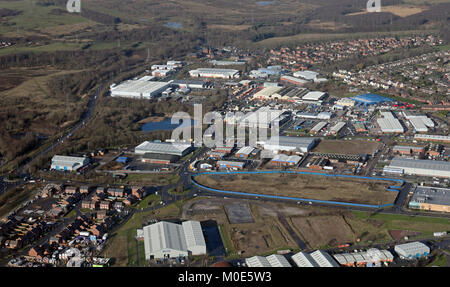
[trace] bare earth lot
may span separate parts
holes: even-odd
[[[350,155],[371,154],[376,151],[376,150],[380,145],[380,143],[376,142],[365,141],[359,140],[346,141],[324,140],[319,143],[319,145],[312,152],[327,153],[332,153]]]
[[[202,185],[214,188],[231,191],[294,197],[323,200],[358,203],[363,204],[388,204],[395,200],[397,193],[385,191],[390,182],[378,181],[368,181],[360,179],[351,179],[310,175],[292,174],[241,174],[237,175],[203,175],[196,177],[196,181]]]

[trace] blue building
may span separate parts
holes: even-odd
[[[356,101],[357,103],[367,105],[371,105],[378,104],[386,102],[393,102],[394,100],[389,98],[374,94],[368,93],[369,94],[358,95],[360,96],[352,97],[351,99]]]

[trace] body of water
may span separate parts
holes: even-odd
[[[169,22],[164,25],[164,26],[177,29],[183,29],[183,25],[181,23],[177,22]]]
[[[187,127],[195,125],[195,121],[191,119],[191,120],[187,119],[185,120],[180,124],[173,124],[171,123],[171,119],[169,118],[159,122],[149,122],[143,125],[141,130],[143,131],[147,131],[168,130],[173,130],[179,127]]]
[[[258,5],[263,6],[271,5],[275,2],[271,1],[260,1],[255,3]]]

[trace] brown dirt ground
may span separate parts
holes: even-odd
[[[371,154],[376,151],[376,149],[380,146],[380,142],[358,140],[350,141],[328,140],[324,140],[319,143],[317,147],[313,149],[313,152],[330,153],[342,154],[351,155],[357,155],[366,153],[367,154]]]
[[[196,177],[196,181],[201,184],[209,187],[232,191],[284,196],[300,197],[312,199],[350,202],[368,204],[384,204],[393,202],[397,195],[395,192],[387,192],[385,187],[389,186],[389,182],[377,181],[367,181],[356,179],[332,179],[328,177],[321,176],[290,174],[267,174],[247,175],[243,174],[241,175],[223,175],[217,176],[204,175]]]
[[[307,245],[312,248],[317,248],[326,245],[335,245],[340,243],[353,242],[355,241],[356,237],[351,228],[345,221],[342,216],[336,215],[330,215],[326,216],[306,217],[295,217],[291,218],[292,225],[296,231],[304,240]]]

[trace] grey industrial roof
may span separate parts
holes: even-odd
[[[179,143],[168,143],[152,142],[146,141],[136,147],[135,149],[135,153],[136,151],[144,153],[156,153],[167,154],[174,153],[178,155],[180,153],[190,148],[191,148],[191,144]]]
[[[316,141],[316,139],[312,137],[299,137],[281,136],[279,137],[278,138],[278,142],[280,146],[286,146],[303,147],[308,146]],[[272,138],[265,144],[276,144],[277,142],[277,138]]]
[[[419,160],[403,158],[395,157],[395,158],[391,160],[390,167],[407,168],[415,168],[422,169],[437,170],[449,172],[450,170],[450,162],[441,161],[427,160]]]
[[[292,256],[292,260],[295,262],[298,267],[319,267],[319,266],[316,261],[312,258],[310,254],[302,252],[300,252]]]
[[[395,251],[401,255],[409,255],[424,254],[425,252],[429,253],[430,252],[430,248],[426,245],[424,243],[420,242],[416,241],[418,242],[413,242],[397,245],[394,248]]]
[[[450,189],[442,188],[426,187],[418,186],[415,191],[411,199],[411,202],[420,202],[439,205],[446,205],[450,206]]]
[[[115,93],[119,92],[128,93],[128,92],[135,93],[151,93],[164,87],[169,85],[168,83],[164,82],[149,81],[140,79],[138,80],[130,80],[116,86],[110,89]]]
[[[145,253],[151,253],[156,252],[167,248],[175,250],[185,251],[189,250],[191,246],[206,246],[201,227],[199,221],[188,221],[178,224],[163,221],[143,227],[144,235]]]

